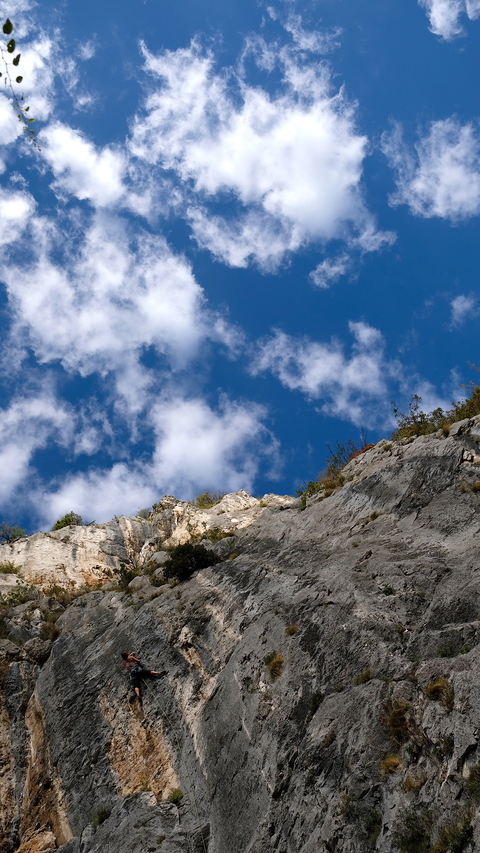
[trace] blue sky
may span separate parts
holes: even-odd
[[[315,478],[336,441],[359,440],[363,428],[371,443],[393,431],[392,400],[405,410],[413,393],[421,394],[426,410],[462,398],[461,384],[477,378],[467,363],[480,361],[477,354],[480,185],[479,85],[480,0],[321,0],[317,2],[181,0],[172,6],[164,0],[44,3],[0,2],[1,18],[11,17],[21,54],[22,92],[35,120],[40,150],[28,146],[6,95],[0,93],[0,320],[1,324],[0,515],[5,521],[44,530],[68,510],[101,521],[148,506],[166,492],[186,500],[205,490],[293,493],[302,481]]]

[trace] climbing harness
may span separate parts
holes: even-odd
[[[194,806],[198,827],[198,832],[200,835],[204,853],[207,853],[207,845],[203,834],[198,806],[195,794],[195,790],[188,767],[183,759],[180,745],[180,741],[175,727],[169,715],[164,710],[158,701],[156,695],[145,681],[145,686],[153,698],[155,704],[169,727],[174,738],[181,765],[185,771],[188,782],[188,793]]]
[[[131,683],[138,679],[140,675],[141,675],[143,671],[141,666],[137,665],[136,666],[130,669],[129,672],[129,679]]]

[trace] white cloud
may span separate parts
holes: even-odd
[[[419,4],[426,9],[430,24],[430,28],[433,33],[442,37],[446,40],[450,40],[463,33],[463,28],[459,20],[461,13],[466,9],[463,0],[419,0]]]
[[[21,43],[21,71],[23,78],[21,89],[25,97],[25,105],[30,106],[30,116],[36,120],[47,120],[53,108],[54,82],[54,72],[52,68],[53,44],[49,37],[44,36],[29,43]]]
[[[82,81],[78,64],[71,56],[65,57],[60,54],[56,59],[55,66],[56,73],[61,77],[64,87],[72,99],[75,109],[81,111],[89,108],[95,103],[95,97],[89,92],[85,88]],[[88,50],[83,51],[81,47],[79,54],[81,59],[90,58],[93,54],[89,55]]]
[[[16,140],[18,136],[22,135],[23,129],[12,107],[12,101],[0,93],[0,145],[3,146],[9,145]],[[2,171],[5,168],[3,163]]]
[[[89,199],[97,207],[114,206],[125,192],[122,183],[126,167],[125,157],[122,152],[111,147],[105,147],[99,151],[80,132],[56,122],[42,131],[42,154],[56,177],[54,188],[68,193],[80,199]]]
[[[299,50],[322,54],[331,52],[339,47],[339,37],[342,31],[338,28],[333,31],[310,31],[305,29],[302,24],[302,17],[298,14],[291,13],[287,18],[283,25],[286,31],[289,32],[296,46]]]
[[[130,514],[142,506],[149,506],[163,494],[170,493],[187,500],[206,488],[233,491],[243,488],[251,490],[260,459],[266,455],[275,464],[277,456],[277,445],[262,423],[265,413],[263,407],[250,403],[238,404],[224,399],[216,412],[201,399],[174,398],[163,400],[152,408],[149,417],[156,432],[156,446],[152,457],[139,463],[119,463],[106,470],[96,469],[67,477],[58,489],[45,487],[34,495],[34,499],[42,508],[42,521],[49,526],[54,520],[73,508],[83,516],[101,521],[110,519],[114,514]]]
[[[52,45],[49,39],[43,37],[34,41],[21,44],[21,60],[20,65],[14,74],[21,73],[23,80],[21,84],[13,83],[14,89],[18,97],[24,97],[24,106],[28,106],[29,110],[28,115],[35,120],[45,120],[49,115],[52,105],[52,96],[53,76],[50,66]],[[7,157],[7,148],[19,138],[24,136],[23,124],[19,120],[11,98],[0,92],[0,160],[0,171],[4,171]],[[25,28],[21,26],[20,33]],[[0,21],[4,19],[0,14]],[[28,4],[24,7],[28,9]]]
[[[269,446],[270,453],[276,451],[276,445],[262,423],[267,411],[263,407],[250,403],[238,404],[224,399],[218,412],[213,411],[202,399],[174,400],[169,404],[160,403],[154,408],[152,415],[159,440],[154,459],[155,481],[167,485],[169,490],[176,490],[193,495],[198,488],[220,488],[226,491],[235,491],[241,488],[251,490],[258,465],[258,457]]]
[[[310,278],[314,285],[323,289],[327,288],[348,272],[351,266],[351,258],[348,254],[344,253],[333,259],[327,258],[319,264],[310,274]]]
[[[413,214],[426,217],[441,217],[455,221],[480,213],[480,136],[472,123],[462,125],[453,117],[431,123],[427,134],[419,139],[415,146],[416,155],[404,144],[401,128],[397,125],[392,132],[382,136],[382,148],[396,173],[397,192],[391,199],[392,204],[408,204]]]
[[[478,307],[479,300],[473,296],[460,295],[451,301],[451,320],[452,326],[457,327],[463,324],[466,320],[477,316],[479,312]]]
[[[21,348],[28,342],[40,362],[60,361],[66,370],[86,375],[95,371],[104,376],[108,371],[117,371],[118,386],[134,407],[138,405],[149,382],[148,373],[142,367],[140,359],[145,348],[151,346],[167,357],[170,369],[182,369],[196,353],[200,340],[209,335],[209,326],[215,322],[204,306],[203,294],[185,260],[172,254],[164,239],[141,232],[114,216],[97,214],[88,226],[82,221],[78,229],[86,228],[76,249],[67,242],[62,259],[55,256],[65,233],[45,219],[33,219],[28,244],[35,257],[30,261],[26,258],[22,266],[8,265],[4,274],[13,314],[13,339]],[[215,329],[215,339],[221,338],[221,329]]]
[[[288,389],[301,391],[311,399],[323,399],[323,410],[327,413],[347,419],[357,424],[372,422],[372,400],[383,402],[387,391],[387,378],[394,368],[385,361],[383,337],[379,331],[362,322],[349,322],[349,328],[354,338],[351,357],[346,356],[340,343],[334,340],[329,343],[317,343],[306,338],[297,339],[278,331],[261,345],[259,354],[252,367],[254,375],[269,369]]]
[[[135,513],[139,507],[150,506],[159,497],[152,482],[148,480],[144,466],[130,466],[124,463],[118,463],[106,470],[93,469],[88,472],[67,476],[58,489],[45,487],[34,495],[41,512],[37,510],[42,526],[50,527],[55,520],[74,508],[85,520],[108,521],[115,515],[129,515]]]
[[[27,477],[31,477],[30,462],[35,451],[45,446],[54,438],[63,442],[72,432],[73,422],[66,406],[61,403],[50,393],[46,392],[39,395],[13,400],[9,407],[0,410],[0,469],[2,473],[0,480],[0,506],[6,508],[12,500],[18,487],[24,484]]]
[[[465,0],[466,10],[468,15],[470,19],[475,19],[480,16],[480,0]]]
[[[132,154],[141,161],[175,172],[196,239],[229,265],[244,266],[252,259],[267,269],[277,265],[284,255],[311,241],[326,241],[337,236],[348,239],[371,230],[373,220],[366,209],[362,196],[361,179],[367,141],[356,129],[355,108],[343,91],[332,93],[330,76],[324,64],[305,65],[284,48],[279,55],[264,45],[264,61],[282,61],[283,91],[274,97],[258,86],[252,87],[232,71],[216,74],[212,55],[203,55],[196,43],[187,48],[154,56],[145,50],[145,69],[162,84],[147,98],[145,115],[136,117],[130,147]],[[214,203],[222,199],[236,203],[230,219],[215,212]]]
[[[479,0],[419,0],[419,5],[425,8],[430,22],[430,28],[431,32],[442,37],[445,40],[451,40],[458,36],[464,35],[465,31],[460,20],[461,15],[466,14],[472,21],[480,16],[480,4]]]
[[[90,60],[95,54],[97,49],[97,45],[94,40],[90,40],[79,46],[78,50],[78,54],[81,60],[86,61]]]
[[[6,190],[0,187],[0,246],[4,246],[19,239],[29,223],[29,220],[34,211],[35,203],[33,199],[29,193],[10,190]]]

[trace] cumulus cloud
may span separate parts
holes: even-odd
[[[19,239],[24,231],[28,226],[29,220],[35,208],[35,203],[30,193],[7,190],[0,187],[0,246],[4,246]]]
[[[4,275],[13,310],[12,339],[22,346],[28,342],[40,362],[60,361],[67,371],[81,374],[117,372],[117,387],[134,408],[139,405],[150,379],[140,363],[144,349],[151,346],[168,359],[169,369],[182,369],[195,354],[200,341],[209,335],[209,327],[217,319],[205,308],[203,294],[187,262],[171,252],[164,239],[133,229],[118,217],[98,213],[86,228],[76,248],[68,244],[62,257],[58,259],[58,247],[62,237],[56,225],[45,219],[34,219],[31,224],[29,244],[34,258],[20,266],[9,264]],[[213,334],[218,341],[223,327],[217,326]],[[227,338],[228,324],[224,323],[223,330]]]
[[[114,514],[130,514],[142,506],[149,506],[163,494],[170,493],[188,500],[205,488],[233,491],[243,488],[252,489],[260,460],[264,455],[275,464],[277,457],[277,444],[263,424],[265,413],[263,407],[250,403],[232,402],[224,398],[216,411],[200,398],[173,397],[155,405],[148,416],[155,429],[155,449],[150,459],[137,462],[115,464],[109,469],[94,469],[67,477],[58,488],[45,486],[34,498],[42,507],[42,521],[48,525],[73,507],[82,515],[106,521]]]
[[[454,221],[476,215],[480,212],[480,139],[477,128],[471,123],[463,125],[453,117],[431,123],[427,133],[414,145],[415,153],[404,142],[400,126],[396,125],[392,132],[383,134],[382,148],[396,174],[397,192],[390,200],[392,204],[407,204],[413,214],[426,217],[440,217]]]
[[[4,95],[0,93],[0,146],[7,146],[16,140],[18,136],[22,135],[23,129],[19,121],[12,108],[12,102]],[[2,162],[0,170],[3,171],[6,163]]]
[[[53,439],[63,443],[72,433],[73,421],[67,407],[56,399],[52,393],[46,392],[26,397],[14,399],[8,407],[0,409],[0,469],[2,473],[0,480],[0,507],[7,507],[11,501],[18,487],[24,483],[27,477],[32,474],[30,464],[33,454]]]
[[[335,237],[350,238],[373,229],[373,221],[363,201],[361,182],[367,139],[356,129],[355,108],[343,91],[333,93],[329,74],[325,64],[304,64],[288,51],[275,52],[264,45],[263,61],[281,61],[284,89],[274,97],[259,86],[250,86],[239,72],[215,73],[213,55],[203,53],[195,42],[189,48],[164,52],[156,57],[144,49],[146,69],[160,85],[147,99],[145,114],[136,116],[129,150],[140,161],[166,169],[175,175],[197,241],[228,264],[245,267],[252,258],[262,267],[275,267],[284,255],[311,241],[326,241]],[[214,203],[224,199],[236,204],[231,216],[216,212]]]
[[[342,344],[334,340],[329,343],[317,343],[307,338],[297,339],[279,331],[261,344],[259,353],[252,367],[254,375],[268,370],[278,377],[283,385],[292,390],[299,390],[311,399],[322,399],[325,413],[342,417],[358,424],[372,422],[371,406],[373,401],[384,401],[387,389],[387,377],[394,372],[394,367],[385,360],[383,336],[378,330],[363,322],[349,322],[349,328],[354,340],[351,357],[346,356]]]
[[[218,412],[213,411],[202,399],[173,400],[168,404],[161,403],[153,409],[152,416],[159,440],[154,459],[155,480],[193,495],[197,487],[221,488],[227,491],[235,491],[241,488],[251,489],[258,466],[258,452],[276,453],[276,444],[262,424],[267,412],[263,407],[252,403],[233,403],[224,397]]]
[[[25,102],[30,108],[30,115],[37,120],[46,121],[51,114],[54,104],[54,73],[52,59],[54,51],[54,46],[51,39],[42,35],[42,37],[34,39],[30,42],[22,42],[21,68],[23,77],[22,86],[22,92],[25,98]]]
[[[60,123],[55,123],[42,131],[42,154],[56,177],[54,188],[72,195],[80,199],[88,199],[97,207],[105,207],[115,205],[125,192],[122,183],[126,168],[126,160],[122,151],[107,146],[99,150],[80,132]]]
[[[453,327],[458,327],[464,323],[468,319],[477,316],[479,312],[478,307],[478,299],[473,296],[460,295],[451,301],[451,322]]]
[[[419,5],[425,8],[430,22],[430,28],[431,32],[442,37],[444,40],[448,41],[465,34],[463,26],[460,19],[462,14],[466,14],[469,19],[473,20],[480,16],[480,4],[479,0],[419,0]]]
[[[67,476],[58,488],[45,486],[37,491],[34,496],[40,508],[39,521],[44,526],[50,527],[57,518],[61,517],[73,507],[82,517],[99,521],[108,521],[115,515],[129,515],[135,513],[139,507],[151,506],[159,496],[155,489],[153,482],[148,480],[144,466],[116,463],[109,469],[93,469],[88,472]]]

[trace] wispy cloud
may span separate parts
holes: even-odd
[[[39,449],[44,447],[53,440],[61,444],[71,438],[73,432],[74,420],[68,406],[55,398],[55,394],[48,389],[43,389],[38,394],[21,393],[6,407],[0,409],[0,467],[2,474],[0,481],[0,508],[4,510],[14,503],[19,488],[25,484],[28,478],[32,483],[34,472],[30,466],[33,455]]]
[[[413,149],[404,142],[401,126],[397,124],[392,131],[382,136],[382,148],[396,174],[397,192],[390,200],[392,204],[407,204],[413,214],[426,217],[440,217],[454,221],[476,215],[480,212],[480,137],[477,129],[473,123],[462,124],[453,116],[444,120],[432,122],[426,134],[420,137]]]
[[[274,268],[291,252],[310,242],[324,242],[336,237],[348,240],[376,233],[375,222],[364,203],[361,181],[367,141],[356,129],[355,106],[342,90],[334,93],[326,64],[302,62],[294,51],[277,51],[258,38],[252,50],[259,62],[280,64],[284,89],[275,97],[259,86],[250,86],[240,70],[227,69],[222,73],[216,73],[213,54],[203,52],[196,42],[186,49],[165,52],[156,56],[144,49],[146,69],[159,84],[146,101],[145,114],[136,117],[129,150],[139,160],[175,173],[187,215],[198,243],[232,266],[246,266],[253,261],[263,268]],[[221,199],[236,203],[229,218],[217,211],[216,203]]]
[[[451,323],[453,327],[460,327],[467,319],[471,319],[479,315],[479,299],[472,295],[467,296],[462,294],[453,299],[451,303]]]
[[[278,377],[282,384],[291,390],[299,390],[311,399],[321,399],[324,412],[361,424],[375,422],[376,415],[372,410],[372,401],[384,404],[388,389],[387,378],[399,371],[397,365],[387,363],[384,353],[384,342],[382,334],[376,329],[363,322],[349,322],[349,328],[353,338],[352,352],[350,357],[344,354],[344,347],[339,341],[333,340],[329,343],[318,343],[307,338],[297,339],[279,331],[261,343],[260,349],[252,367],[254,375],[268,370]]]
[[[327,258],[320,263],[310,274],[310,278],[313,284],[318,287],[323,289],[327,288],[348,272],[352,264],[352,260],[350,254],[343,253],[335,258]]]
[[[117,462],[109,468],[92,467],[89,471],[66,476],[60,484],[40,484],[31,490],[30,498],[41,523],[48,526],[72,507],[85,517],[105,520],[120,512],[131,514],[141,506],[149,506],[163,494],[170,493],[189,500],[206,488],[233,491],[243,488],[251,490],[262,457],[275,467],[278,463],[278,444],[263,424],[266,411],[256,404],[233,402],[224,397],[215,410],[200,398],[173,397],[160,400],[147,416],[155,432],[155,446],[152,454],[139,460]],[[26,471],[19,471],[19,478],[25,475]]]
[[[480,16],[480,4],[479,0],[419,0],[419,5],[425,8],[430,22],[430,31],[448,41],[452,40],[457,37],[465,35],[465,31],[461,21],[461,15],[466,14],[470,20],[474,20]]]
[[[196,354],[200,341],[211,335],[217,341],[223,331],[228,339],[228,323],[215,327],[216,315],[206,309],[202,292],[185,260],[174,255],[161,236],[153,237],[112,214],[97,214],[81,222],[82,236],[78,237],[75,216],[63,223],[62,236],[56,223],[43,218],[32,218],[29,230],[29,257],[8,265],[4,277],[13,309],[12,329],[9,347],[29,345],[40,362],[60,362],[67,372],[114,374],[118,391],[136,409],[150,382],[148,371],[142,366],[142,354],[145,348],[152,346],[167,358],[170,371],[183,369]],[[63,255],[58,258],[58,249],[63,239]],[[24,196],[19,194],[17,205],[22,207]],[[71,231],[65,244],[65,227]]]

